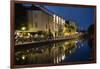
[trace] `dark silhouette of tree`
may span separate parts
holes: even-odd
[[[88,29],[88,33],[89,35],[93,35],[94,33],[94,24],[90,25]]]

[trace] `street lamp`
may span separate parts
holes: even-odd
[[[24,31],[26,30],[26,27],[22,27],[21,30]]]
[[[22,44],[24,40],[23,37],[24,39],[24,33],[25,35],[24,31],[25,33],[26,27],[24,26],[21,28],[22,32]],[[25,58],[23,55],[22,59],[24,60]]]

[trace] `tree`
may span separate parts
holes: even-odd
[[[91,25],[90,25],[88,29],[88,33],[91,35],[94,34],[94,24],[93,24]]]

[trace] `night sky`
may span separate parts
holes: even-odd
[[[57,14],[61,16],[66,20],[68,20],[75,21],[79,28],[79,29],[83,30],[87,30],[90,25],[93,24],[94,20],[94,14],[95,8],[88,8],[84,7],[86,8],[78,7],[70,7],[66,6],[68,7],[58,6],[44,6],[51,11],[52,11]]]
[[[73,21],[77,24],[75,25],[78,25],[78,28],[82,30],[87,30],[90,25],[94,23],[94,14],[95,8],[91,7],[86,7],[88,8],[84,7],[86,8],[81,7],[77,7],[63,6],[46,6],[48,5],[44,6],[44,7],[53,12],[57,15],[62,17],[66,20],[68,21],[69,20]],[[32,4],[22,4],[24,5],[20,4],[16,4],[15,8],[16,6],[15,11],[15,20],[16,24],[20,24],[23,23],[21,24],[26,23],[27,25],[26,21],[27,23],[27,16],[26,11],[30,9],[26,9],[28,8],[32,8]]]

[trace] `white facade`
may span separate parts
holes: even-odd
[[[38,10],[34,10],[32,11],[28,11],[28,16],[29,14],[28,21],[28,25],[29,31],[35,32],[40,31],[47,31],[49,27],[49,24],[52,23],[52,18],[51,20],[52,17],[46,14],[42,11]]]
[[[62,18],[54,14],[53,15],[49,14],[48,13],[41,10],[29,10],[28,13],[28,31],[32,32],[43,31],[47,31],[45,32],[51,31],[54,37],[61,36],[61,35],[58,34],[61,33],[63,34],[63,30],[65,22],[66,21]],[[59,29],[62,29],[62,32],[59,32]]]

